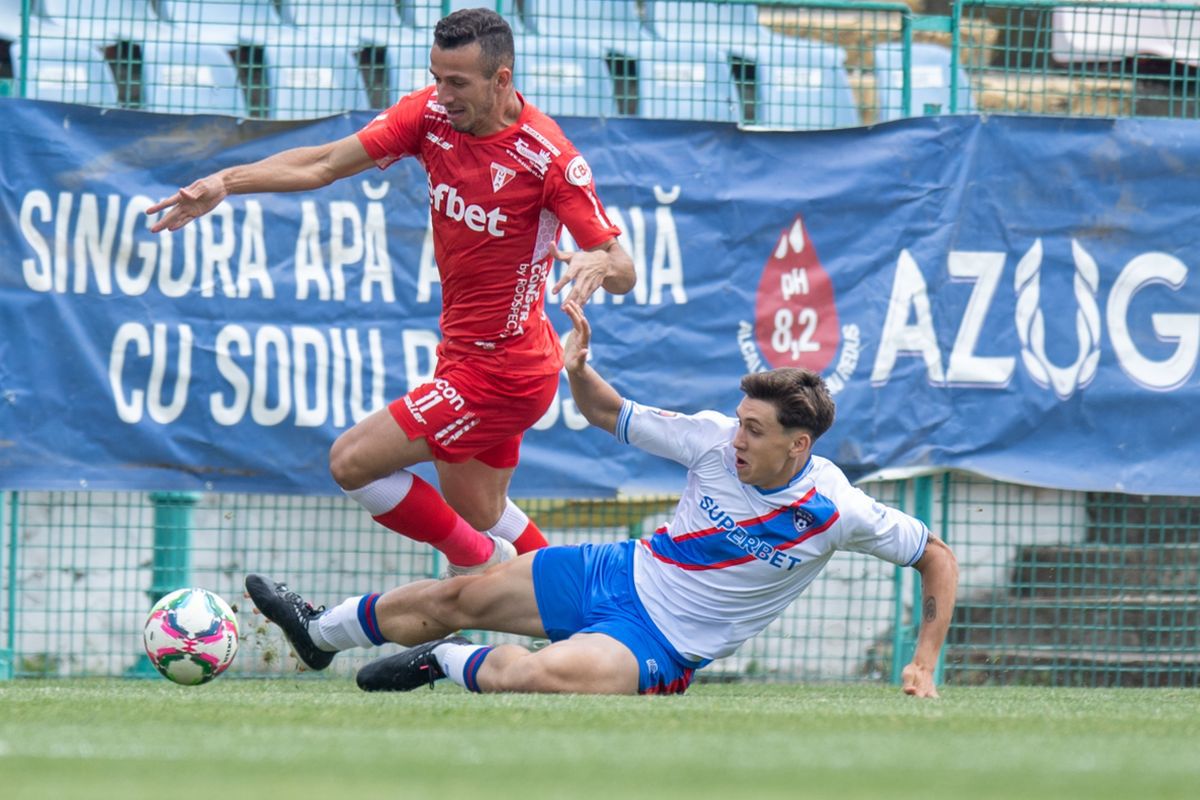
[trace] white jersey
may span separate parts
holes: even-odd
[[[850,484],[843,472],[829,460],[814,455],[786,487],[765,490],[743,483],[737,478],[732,440],[739,422],[715,411],[682,416],[625,400],[614,431],[619,441],[680,463],[688,469],[687,484],[670,523],[639,543],[633,556],[635,590],[651,619],[681,655],[695,662],[727,656],[773,621],[815,578],[838,549],[866,553],[900,565],[913,565],[923,554],[930,532],[919,520],[880,503]]]

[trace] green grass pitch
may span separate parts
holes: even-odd
[[[365,695],[344,679],[225,680],[187,689],[163,681],[69,680],[0,682],[0,795],[9,800],[40,798],[260,798],[354,800],[377,797],[448,798],[826,798],[1197,798],[1200,785],[1200,690],[946,688],[938,701],[917,701],[888,686],[698,684],[683,697],[603,698],[576,696],[470,695],[449,684],[401,695]]]

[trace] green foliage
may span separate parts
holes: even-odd
[[[21,676],[36,677],[53,677],[59,673],[61,660],[59,656],[52,653],[42,652],[38,653],[32,653],[21,657],[18,663],[17,671]]]

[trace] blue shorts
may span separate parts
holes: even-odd
[[[577,633],[602,633],[622,643],[635,655],[639,665],[639,694],[684,693],[691,681],[695,670],[708,662],[694,662],[684,659],[654,625],[634,591],[632,563],[634,540],[624,542],[551,547],[537,550],[533,564],[534,591],[543,626],[551,641],[561,641]]]

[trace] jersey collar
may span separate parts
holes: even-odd
[[[764,496],[771,495],[791,489],[803,478],[811,471],[813,463],[811,454],[803,467],[783,486],[771,489],[765,489],[756,485],[753,487],[759,494]]]

